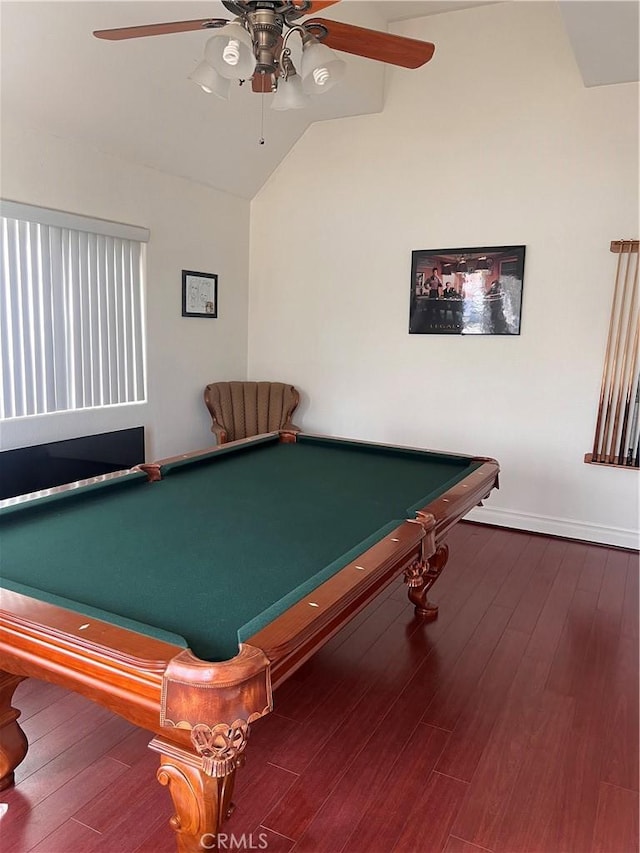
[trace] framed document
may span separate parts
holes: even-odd
[[[193,317],[217,318],[217,293],[218,275],[187,270],[182,270],[182,317]]]

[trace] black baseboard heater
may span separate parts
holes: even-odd
[[[0,452],[0,499],[13,497],[99,475],[130,468],[145,461],[144,426],[131,428],[4,451]]]

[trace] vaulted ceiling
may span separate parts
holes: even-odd
[[[307,109],[276,113],[269,109],[270,97],[252,93],[248,87],[234,88],[229,102],[206,95],[186,78],[202,57],[207,32],[192,32],[115,42],[94,39],[92,30],[166,21],[230,16],[221,3],[186,0],[127,2],[16,2],[5,0],[1,3],[1,106],[4,117],[14,116],[37,129],[78,140],[110,154],[203,183],[248,199],[253,196],[312,122],[380,111],[384,104],[384,64],[341,53],[348,63],[347,79],[329,94],[316,97]],[[637,78],[637,37],[633,37],[633,13],[637,17],[637,2],[570,0],[564,4],[565,23],[587,86]],[[483,5],[491,0],[405,0],[347,0],[321,13],[326,17],[380,30],[392,29],[395,21]],[[429,64],[420,69],[398,73],[429,74]],[[613,9],[627,19],[621,28]],[[626,37],[632,50],[619,42]]]

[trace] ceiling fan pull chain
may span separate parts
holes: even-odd
[[[260,146],[265,144],[264,133],[264,86],[261,96],[261,128],[259,142]]]

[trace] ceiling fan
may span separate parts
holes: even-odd
[[[301,18],[336,4],[341,0],[221,0],[223,6],[236,17],[231,21],[221,18],[214,18],[146,25],[94,31],[94,36],[111,41],[199,30],[214,30],[205,48],[205,58],[189,77],[205,91],[227,99],[232,80],[251,80],[254,92],[275,92],[273,109],[291,109],[305,106],[309,95],[328,91],[343,76],[346,64],[334,54],[332,49],[407,68],[418,68],[430,60],[435,50],[434,44],[326,19],[316,18],[298,23]],[[299,75],[293,63],[287,41],[295,31],[302,41],[302,56]]]

